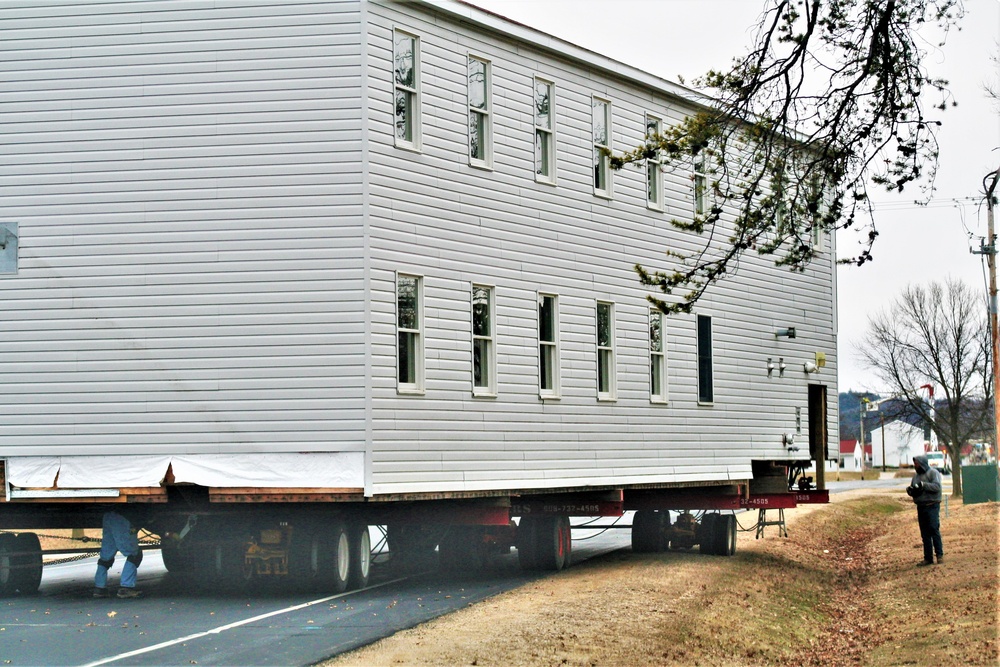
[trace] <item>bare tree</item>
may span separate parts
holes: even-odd
[[[802,271],[814,256],[816,235],[863,221],[862,246],[852,261],[860,265],[871,259],[871,246],[877,236],[868,195],[869,184],[897,193],[913,183],[930,189],[937,164],[936,115],[952,103],[945,81],[930,77],[923,66],[925,51],[921,30],[945,36],[963,14],[961,0],[768,0],[753,48],[726,71],[711,71],[695,84],[706,93],[707,108],[662,133],[648,137],[644,145],[611,160],[615,169],[655,157],[671,168],[692,169],[708,156],[708,204],[673,222],[677,227],[706,235],[703,247],[693,254],[667,253],[666,267],[651,271],[635,266],[642,283],[660,288],[666,299],[650,298],[663,312],[688,312],[709,286],[737,268],[740,258],[748,251],[774,256],[776,264]]]
[[[907,410],[932,428],[941,442],[946,443],[954,474],[953,495],[962,497],[961,468],[961,448],[969,439],[981,435],[990,425],[992,411],[990,397],[992,391],[989,353],[990,345],[985,302],[969,285],[949,278],[944,284],[933,282],[927,287],[908,286],[888,310],[870,317],[868,331],[858,349],[866,363],[900,401],[905,402]],[[941,392],[939,401],[928,402],[917,392],[928,383]]]

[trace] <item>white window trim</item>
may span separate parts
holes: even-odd
[[[617,397],[617,370],[615,306],[613,302],[603,301],[597,301],[595,311],[595,341],[597,357],[597,397],[599,401],[615,401]],[[607,306],[609,311],[610,339],[610,346],[600,346],[599,323],[599,317],[597,313],[601,306]],[[601,355],[602,351],[610,354],[608,385],[608,391],[604,392],[600,391]]]
[[[467,111],[468,115],[466,119],[467,129],[467,153],[470,166],[481,169],[493,170],[493,126],[492,103],[492,62],[485,57],[469,52],[466,61],[466,74],[467,78],[469,61],[474,59],[484,64],[485,82],[485,109],[481,109],[471,106],[470,88],[467,80]],[[481,159],[473,158],[471,154],[471,128],[467,126],[472,113],[482,114],[484,118],[484,127],[483,150],[486,158]]]
[[[654,394],[650,385],[650,403],[663,404],[669,403],[669,386],[667,372],[667,353],[666,316],[659,310],[654,308],[649,311],[650,323],[655,318],[659,320],[660,338],[660,352],[652,351],[651,340],[649,347],[650,361],[649,365],[651,373],[654,364],[658,365],[662,394]]]
[[[475,291],[478,287],[489,291],[489,313],[490,331],[488,336],[479,336],[475,335],[474,322],[470,329],[473,345],[472,356],[472,393],[474,397],[497,397],[497,380],[496,371],[497,367],[495,303],[495,286],[481,283],[473,283],[470,295],[470,315],[474,304]],[[475,385],[475,344],[476,340],[487,340],[489,353],[486,361],[488,376],[488,384],[484,387]]]
[[[556,104],[556,86],[554,82],[542,77],[535,76],[532,80],[532,103],[534,104],[538,83],[546,84],[549,88],[549,128],[540,127],[537,123],[537,115],[535,119],[534,129],[535,135],[531,138],[534,142],[539,131],[547,134],[550,162],[550,174],[546,176],[537,173],[537,166],[534,162],[535,158],[533,144],[533,168],[536,182],[548,185],[556,185],[557,177],[556,142],[556,120],[555,116]]]
[[[422,95],[421,90],[421,41],[419,36],[410,31],[394,28],[393,33],[392,51],[393,75],[392,122],[394,145],[398,148],[420,152],[422,147],[421,114]],[[414,87],[410,89],[395,82],[396,35],[401,34],[414,39]],[[413,106],[411,110],[412,140],[408,141],[398,137],[395,128],[396,119],[395,114],[395,98],[397,89],[413,93]]]
[[[697,357],[696,362],[697,378],[696,393],[698,405],[709,406],[714,405],[715,389],[714,377],[715,375],[715,364],[714,343],[715,335],[714,318],[709,315],[696,315],[695,328],[696,346],[696,353]],[[701,354],[700,333],[698,325],[700,318],[707,318],[710,324],[711,332],[711,337],[709,343],[709,349],[712,371],[710,379],[712,399],[708,401],[702,400],[701,391]]]
[[[539,398],[544,399],[559,399],[561,395],[561,360],[559,318],[559,298],[555,293],[538,292],[536,296],[536,314],[544,298],[549,297],[553,299],[553,320],[552,327],[554,340],[550,343],[543,343],[540,336],[541,322],[537,321],[536,334],[538,341],[538,360],[537,371],[539,375]],[[552,375],[553,387],[549,389],[542,389],[540,376],[542,366],[541,345],[551,345],[553,349],[553,371]]]
[[[612,151],[613,135],[612,122],[613,114],[611,101],[593,94],[591,107],[592,115],[592,125],[591,130],[592,150],[596,151],[602,148]],[[594,102],[602,102],[605,106],[605,118],[606,136],[607,144],[598,144],[594,139],[594,128],[596,119],[594,116]],[[599,189],[594,181],[594,173],[591,174],[594,195],[606,199],[613,199],[614,188],[613,177],[613,171],[610,167],[610,158],[607,158],[606,174],[607,188],[603,190]],[[593,171],[595,165],[591,164],[591,170]]]
[[[424,394],[424,368],[425,364],[424,345],[424,334],[423,277],[419,275],[401,272],[396,272],[395,279],[395,322],[396,334],[395,338],[396,352],[396,371],[397,393],[420,395]],[[400,329],[399,324],[399,279],[403,277],[416,279],[417,329]],[[416,333],[415,354],[415,364],[416,382],[404,383],[399,381],[399,333]]]
[[[662,157],[659,151],[657,151],[656,158],[646,158],[646,189],[647,193],[646,206],[651,210],[662,212],[664,209],[665,191],[664,177],[662,169]],[[658,194],[658,200],[654,201],[649,198],[649,167],[655,165],[657,179],[656,180],[656,190]],[[644,120],[645,124],[646,138],[648,139],[648,129],[651,121],[655,123],[657,133],[662,133],[663,129],[663,121],[660,117],[646,112]]]

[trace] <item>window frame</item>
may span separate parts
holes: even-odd
[[[613,199],[613,184],[612,171],[610,167],[610,154],[613,142],[612,123],[612,102],[593,94],[592,99],[592,146],[593,150],[591,166],[594,195],[600,197],[608,199]],[[604,105],[605,140],[604,144],[598,142],[597,131],[597,108],[598,104]],[[606,182],[604,189],[599,188],[599,181],[602,175]]]
[[[473,283],[470,296],[470,314],[472,318],[470,329],[472,344],[472,394],[476,397],[495,397],[497,393],[496,368],[497,369],[495,311],[495,286],[477,283]],[[489,330],[487,334],[476,334],[476,325],[475,310],[477,289],[485,290],[488,296],[488,316]],[[485,341],[486,355],[485,366],[488,378],[485,385],[477,385],[476,370],[476,354],[478,341]]]
[[[395,147],[419,152],[422,146],[421,109],[422,96],[421,91],[421,78],[420,37],[410,31],[394,28],[393,33],[392,55],[393,71],[393,96],[392,100],[393,108],[393,135]],[[397,44],[399,34],[405,36],[413,40],[413,61],[414,83],[412,87],[399,83],[396,76]],[[409,139],[399,137],[397,127],[396,99],[400,91],[404,92],[412,103],[409,109],[411,135]]]
[[[703,150],[693,157],[691,181],[692,179],[693,212],[695,216],[704,216],[708,214],[709,208],[709,176],[708,157],[707,152]]]
[[[397,394],[422,394],[424,390],[424,319],[423,296],[423,277],[415,274],[396,272],[395,281],[396,371]],[[415,283],[415,292],[416,328],[405,328],[400,325],[400,284],[402,279],[413,279]],[[403,335],[413,336],[412,350],[413,360],[413,381],[403,381],[402,376],[401,357],[400,352]]]
[[[664,211],[664,178],[662,166],[662,156],[659,151],[655,151],[655,158],[646,158],[646,178],[647,208],[657,211]],[[663,130],[663,120],[659,116],[646,112],[645,117],[645,136],[648,143],[650,135],[650,124],[654,126],[654,134],[661,134]],[[650,195],[655,189],[655,198]],[[652,177],[655,172],[655,179]]]
[[[696,318],[697,383],[698,405],[714,405],[714,328],[712,316],[699,314]],[[706,351],[704,337],[707,330],[707,349]],[[703,323],[707,325],[707,329],[703,328]]]
[[[537,297],[537,307],[538,319],[536,333],[538,341],[538,378],[539,398],[544,399],[560,399],[561,391],[560,365],[559,298],[555,293],[538,292]],[[542,313],[543,303],[547,298],[552,300],[550,328],[553,340],[542,340]],[[543,368],[546,361],[545,356],[542,351],[544,346],[551,348],[551,353],[548,357],[552,386],[547,388],[543,386]]]
[[[605,301],[597,301],[595,311],[595,337],[597,364],[597,397],[599,401],[614,401],[617,397],[617,368],[615,307],[613,302]],[[608,339],[604,345],[601,339],[601,308],[607,308],[608,332]],[[605,372],[609,375],[604,377]]]
[[[20,232],[19,223],[14,221],[0,221],[0,276],[16,276],[19,271],[19,240]]]
[[[669,402],[669,386],[667,374],[666,337],[666,315],[656,308],[650,308],[649,313],[649,335],[650,403],[664,404]],[[654,342],[652,331],[654,321],[658,324],[659,334],[659,349],[654,349]],[[658,393],[654,384],[654,374],[658,376],[660,386]]]
[[[552,185],[556,184],[555,119],[556,86],[554,82],[539,76],[534,76],[532,80],[532,95],[534,114],[534,132],[533,165],[536,182]],[[548,127],[539,126],[538,119],[537,95],[539,84],[548,87]],[[540,173],[539,168],[540,158],[539,154],[540,136],[544,154],[547,149],[548,161],[548,173]]]
[[[493,166],[493,147],[492,84],[492,64],[490,60],[470,52],[467,56],[467,140],[467,153],[470,166],[483,169],[492,170]],[[480,109],[472,105],[472,86],[470,78],[471,67],[473,60],[483,64],[484,79],[484,107]],[[482,149],[484,157],[480,158],[472,157],[472,141],[473,137],[471,121],[474,114],[482,117],[483,134],[482,139]]]

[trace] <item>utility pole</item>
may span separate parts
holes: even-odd
[[[986,175],[984,179],[988,217],[988,246],[983,249],[988,258],[989,276],[989,308],[991,335],[991,349],[993,380],[994,438],[994,450],[1000,449],[1000,401],[997,397],[1000,386],[1000,333],[998,333],[998,313],[996,259],[997,252],[994,219],[994,193],[1000,179],[1000,168]]]

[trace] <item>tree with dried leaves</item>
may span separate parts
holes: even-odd
[[[851,261],[860,265],[872,259],[871,246],[877,236],[869,195],[869,186],[901,193],[908,185],[931,188],[939,154],[935,134],[940,112],[953,103],[943,80],[932,78],[925,69],[926,33],[945,37],[964,14],[961,0],[768,0],[753,48],[726,71],[711,71],[695,84],[707,94],[705,109],[666,131],[650,135],[642,146],[610,160],[616,169],[657,157],[668,168],[705,163],[705,201],[690,217],[672,221],[677,227],[706,235],[698,253],[667,253],[668,268],[653,270],[635,266],[642,283],[659,289],[664,298],[650,297],[663,312],[687,312],[712,284],[734,271],[747,251],[773,256],[778,265],[801,271],[813,260],[819,235],[862,222],[863,245]]]
[[[908,286],[889,309],[869,318],[868,331],[858,349],[867,365],[899,401],[905,402],[907,410],[933,429],[941,442],[946,444],[952,467],[954,496],[962,497],[961,462],[961,447],[972,439],[982,437],[992,426],[992,377],[989,352],[990,342],[984,299],[966,284],[950,279],[943,284],[933,281],[928,287]],[[932,384],[938,394],[938,400],[929,403],[919,392],[922,385]]]

